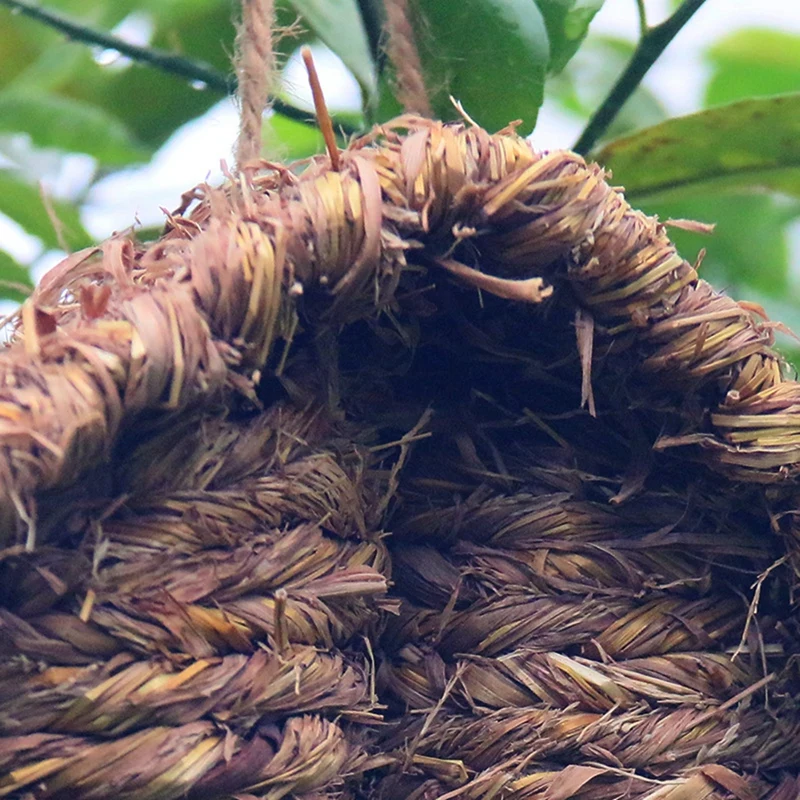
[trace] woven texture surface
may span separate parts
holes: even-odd
[[[452,798],[791,800],[800,792],[796,610],[800,391],[772,347],[772,325],[707,285],[674,249],[662,224],[632,209],[599,168],[566,151],[540,154],[515,135],[405,117],[350,145],[337,172],[323,156],[298,169],[265,164],[221,188],[188,191],[156,243],[120,236],[68,258],[47,275],[20,313],[11,343],[0,352],[0,797],[150,800],[181,798]]]

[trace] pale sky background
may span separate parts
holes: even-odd
[[[91,191],[83,220],[91,234],[100,239],[139,220],[143,225],[158,224],[163,218],[162,208],[174,208],[182,192],[203,180],[220,181],[220,160],[232,163],[231,150],[236,134],[236,111],[231,100],[224,100],[199,119],[184,126],[163,146],[148,166],[121,172],[97,184]],[[740,28],[758,26],[800,32],[800,0],[707,0],[654,66],[645,80],[673,116],[698,110],[706,73],[700,54],[709,42]],[[580,131],[581,123],[546,102],[533,137],[534,146],[543,149],[571,146]],[[338,109],[357,104],[358,90],[353,80],[338,67],[338,58],[318,49],[315,55],[329,107]],[[42,253],[40,243],[6,220],[0,219],[0,232],[5,248],[24,264],[34,262],[37,277],[61,258],[60,252]],[[592,31],[635,39],[639,32],[635,0],[608,0],[592,24]],[[48,189],[57,195],[72,192],[91,176],[91,160],[81,156],[71,156],[49,181]],[[304,72],[298,62],[289,63],[286,77],[292,82],[297,98],[307,95]],[[646,0],[650,23],[658,22],[668,14],[668,0]],[[792,235],[794,270],[800,272],[800,227]],[[141,25],[131,24],[126,32],[134,39],[142,35]]]

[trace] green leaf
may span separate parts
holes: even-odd
[[[387,62],[379,78],[379,100],[378,105],[369,121],[372,124],[384,122],[392,119],[400,115],[404,112],[404,108],[394,93],[395,85],[396,87],[395,77],[391,66]],[[452,115],[447,118],[452,119]]]
[[[220,100],[219,92],[192,85],[187,79],[168,74],[157,68],[120,60],[110,65],[100,65],[95,60],[96,50],[84,43],[70,40],[40,23],[0,8],[0,84],[24,91],[46,91],[64,97],[83,101],[103,110],[121,123],[135,140],[152,150],[160,146],[183,124],[199,116]],[[226,75],[233,74],[234,24],[239,4],[228,0],[92,0],[48,0],[46,5],[80,23],[107,32],[131,13],[150,16],[153,28],[150,46],[203,63]],[[283,31],[298,19],[298,14],[287,0],[276,0],[276,26]],[[312,33],[299,36],[285,34],[277,39],[276,52],[283,59]],[[9,66],[6,61],[6,55],[17,60]]]
[[[182,124],[202,114],[220,99],[219,93],[193,87],[187,80],[141,64],[133,64],[124,69],[100,68],[87,53],[89,59],[64,88],[64,93],[84,99],[101,106],[124,123],[137,140],[154,148],[160,146]],[[235,31],[230,0],[199,0],[195,2],[150,3],[154,26],[151,46],[203,62],[229,75],[232,71],[231,61]]]
[[[64,52],[71,53],[89,50],[90,45],[76,42],[74,47],[62,51],[66,35],[39,20],[33,19],[22,13],[13,13],[11,9],[0,7],[0,53],[4,54],[0,62],[0,88],[13,80],[16,84],[22,78],[27,84],[29,78],[34,82],[41,76],[44,80],[40,87],[48,88],[53,79],[52,74],[58,71],[60,61],[62,72],[70,73],[69,57],[64,64]],[[134,10],[138,10],[144,0],[92,0],[91,4],[83,0],[49,0],[42,4],[45,10],[87,27],[107,32]]]
[[[343,62],[356,78],[369,102],[375,101],[377,90],[376,73],[366,30],[356,0],[291,0],[293,6],[313,31]]]
[[[768,297],[783,297],[789,289],[789,251],[787,239],[787,223],[800,216],[800,202],[762,192],[742,191],[705,192],[688,190],[680,194],[674,192],[667,196],[653,196],[642,204],[642,210],[657,215],[662,219],[690,219],[717,225],[712,235],[702,235],[671,227],[668,233],[684,257],[693,260],[701,247],[707,250],[701,269],[701,275],[718,288],[737,294],[738,287],[749,287]],[[750,299],[744,290],[737,295]]]
[[[32,21],[22,21],[19,16],[12,15],[9,9],[0,8],[0,52],[2,56],[0,60],[0,88],[14,79],[23,71],[37,58],[44,43],[36,36],[38,28]]]
[[[135,229],[135,235],[137,242],[146,243],[154,242],[162,236],[164,232],[164,224],[157,224]]]
[[[120,166],[146,160],[152,153],[135,142],[122,123],[102,109],[82,101],[41,92],[28,92],[24,94],[19,91],[8,90],[0,93],[0,131],[28,133],[34,145],[59,149],[63,151],[85,153],[94,157],[103,165]]]
[[[712,68],[712,73],[706,88],[705,103],[710,106],[723,104],[746,98],[773,95],[800,91],[800,36],[781,31],[765,29],[748,29],[738,31],[716,43],[708,52],[706,57]]]
[[[38,188],[30,185],[13,172],[9,170],[0,169],[0,211],[23,227],[28,233],[41,239],[47,249],[60,249],[61,245]],[[90,245],[93,240],[82,226],[77,208],[70,203],[54,199],[51,205],[63,228],[64,238],[68,247],[74,250]]]
[[[638,203],[652,195],[701,187],[705,189],[748,186],[773,189],[800,197],[800,93],[776,97],[747,100],[670,120],[609,143],[592,157],[613,171],[615,182],[625,185],[629,198]]]
[[[603,4],[604,0],[535,0],[545,22],[550,46],[550,60],[548,66],[549,71],[557,72],[561,71],[578,49],[587,33],[590,23]]]
[[[265,127],[264,140],[266,154],[271,158],[289,161],[302,159],[325,151],[325,143],[319,128],[287,118],[277,113],[271,116]]]
[[[33,286],[28,269],[17,262],[7,253],[0,249],[0,298],[13,300],[19,302],[23,301],[28,295]]]
[[[423,67],[425,83],[431,96],[434,113],[442,119],[454,119],[458,116],[449,99],[450,94],[461,102],[468,114],[488,130],[497,130],[518,119],[522,120],[522,134],[529,133],[533,129],[543,98],[544,79],[550,56],[547,33],[542,15],[533,0],[462,0],[458,3],[439,0],[418,0],[413,5],[412,21]]]

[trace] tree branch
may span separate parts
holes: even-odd
[[[589,121],[573,148],[577,153],[586,154],[604,134],[651,67],[666,48],[699,8],[704,4],[705,0],[685,0],[674,14],[658,25],[649,28],[643,33],[631,59],[624,71]]]
[[[0,0],[0,5],[11,9],[12,13],[20,13],[64,34],[68,38],[78,42],[114,50],[136,62],[146,64],[167,73],[204,84],[206,89],[220,94],[233,95],[237,89],[237,80],[233,74],[228,76],[203,63],[154,48],[134,45],[115,35],[86,26],[61,14],[40,6],[30,0]],[[275,111],[291,119],[314,125],[313,113],[298,108],[276,98],[271,102]],[[346,135],[361,132],[347,121],[334,119],[334,123]]]

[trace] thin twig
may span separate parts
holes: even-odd
[[[233,75],[227,75],[203,63],[154,48],[134,45],[114,35],[77,22],[66,16],[35,4],[29,0],[0,0],[0,5],[22,14],[64,34],[68,38],[78,42],[114,50],[136,62],[149,65],[162,71],[204,85],[205,89],[219,94],[232,95],[237,92],[237,78]],[[314,125],[313,116],[308,112],[275,98],[272,103],[274,110],[287,118]],[[360,133],[359,129],[343,119],[337,119],[334,124],[346,135]]]
[[[647,20],[647,14],[645,4],[645,0],[636,0],[638,15],[639,17],[640,39],[647,35],[649,28]]]
[[[598,108],[575,144],[573,149],[580,154],[586,154],[604,134],[651,67],[679,32],[699,8],[704,4],[705,0],[685,0],[674,14],[658,25],[647,28],[643,34],[629,63],[605,99]]]

